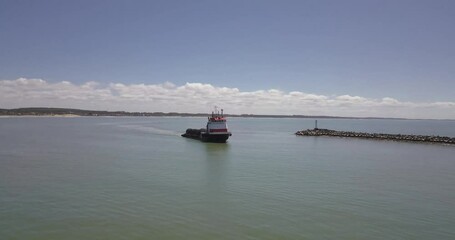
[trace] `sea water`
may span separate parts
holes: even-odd
[[[179,136],[188,128],[199,128],[205,126],[206,118],[127,117],[23,118],[0,118],[0,239],[452,239],[455,235],[455,146],[357,139],[294,136],[295,131],[314,127],[314,119],[228,118],[228,124],[233,135],[226,144],[205,143]],[[436,135],[455,137],[455,121],[318,119],[318,127],[350,131]]]

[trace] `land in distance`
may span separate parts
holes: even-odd
[[[89,110],[65,108],[32,107],[27,108],[0,109],[0,116],[63,116],[67,115],[72,116],[169,116],[192,117],[206,117],[208,113],[189,113],[167,112],[169,113],[161,112],[138,112],[116,111],[109,111]],[[370,117],[347,117],[331,116],[309,115],[281,115],[247,114],[225,114],[226,117],[240,117],[263,118],[315,118],[322,119],[326,118],[333,119],[407,119],[405,118],[392,118]]]

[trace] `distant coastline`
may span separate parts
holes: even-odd
[[[119,117],[123,116],[138,117],[206,117],[208,113],[190,113],[168,112],[169,113],[161,112],[138,112],[116,111],[109,111],[89,110],[65,108],[56,108],[34,107],[29,108],[0,109],[0,117],[37,117],[41,116],[46,117],[69,117],[92,116],[104,116]],[[307,118],[330,119],[382,119],[405,120],[415,120],[417,119],[374,117],[349,117],[331,116],[309,115],[274,115],[252,114],[225,114],[225,116],[230,117],[259,118]]]

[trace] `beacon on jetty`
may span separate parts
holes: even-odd
[[[206,142],[225,143],[232,134],[228,131],[228,127],[223,112],[222,108],[220,113],[215,106],[215,112],[214,110],[209,118],[208,116],[208,120],[206,128],[196,129],[187,129],[185,133],[180,136],[184,137],[191,138],[200,140]]]

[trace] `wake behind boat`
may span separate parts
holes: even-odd
[[[208,117],[208,121],[206,127],[207,128],[195,129],[190,129],[192,128],[187,129],[185,133],[180,136],[184,137],[191,138],[207,142],[225,143],[232,134],[228,131],[228,127],[223,113],[223,109],[221,109],[221,115],[216,109],[212,113],[210,117]]]

